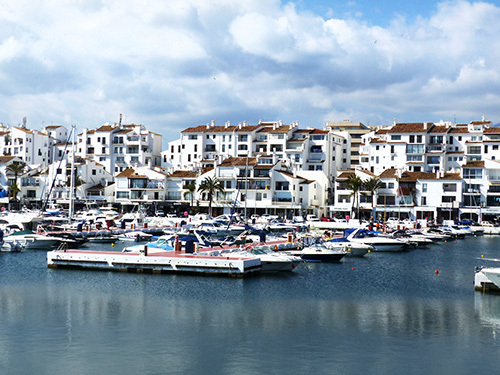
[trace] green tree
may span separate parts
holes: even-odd
[[[363,186],[364,184],[364,189],[368,191],[371,197],[372,209],[372,217],[375,217],[374,206],[374,198],[379,188],[380,189],[381,188],[383,184],[379,177],[373,177],[369,179],[365,181],[364,180]]]
[[[73,186],[74,192],[73,190],[73,195],[76,199],[76,196],[77,188],[86,183],[77,173],[76,167],[73,174]],[[68,176],[66,182],[66,186],[71,187],[71,176]]]
[[[9,196],[15,200],[17,200],[17,195],[20,191],[20,189],[17,183],[18,176],[23,173],[26,167],[25,163],[21,161],[14,161],[6,167],[6,171],[13,173],[14,173],[14,181],[9,187]]]
[[[353,174],[348,177],[347,181],[346,186],[347,189],[352,191],[352,192],[349,197],[353,197],[353,202],[351,210],[351,217],[354,211],[355,213],[356,211],[356,218],[360,219],[359,218],[359,194],[363,187],[363,181],[360,177],[355,175],[356,174]]]
[[[184,187],[185,191],[184,194],[184,198],[189,197],[190,199],[191,205],[190,203],[191,210],[193,207],[194,198],[194,194],[196,191],[196,184],[194,183],[190,183],[192,184],[186,184]]]
[[[219,193],[224,193],[225,191],[222,182],[217,179],[216,177],[212,178],[207,176],[200,184],[197,190],[202,193],[206,193],[208,198],[209,206],[209,215],[212,215],[212,202],[215,196]]]

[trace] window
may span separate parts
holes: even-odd
[[[407,161],[410,162],[422,162],[423,158],[423,155],[407,155]]]
[[[449,203],[454,202],[456,197],[454,196],[442,196],[442,202],[445,203]]]
[[[424,153],[424,145],[422,144],[408,144],[406,147],[406,153],[409,154],[419,154]]]
[[[421,204],[422,206],[426,206],[427,204],[427,202],[426,197],[421,197]]]
[[[467,149],[467,153],[470,154],[481,154],[481,147],[479,146],[468,146]]]
[[[409,143],[415,143],[415,135],[410,135],[409,138]]]
[[[466,179],[481,179],[482,177],[482,169],[476,168],[463,168],[463,178]]]
[[[401,135],[391,135],[391,140],[401,140]]]
[[[129,192],[127,191],[117,191],[117,198],[122,199],[128,199],[129,197]]]
[[[92,169],[92,175],[96,175],[96,170],[94,169]]]
[[[422,192],[427,192],[427,183],[423,183],[422,186]]]
[[[391,151],[390,149],[391,154],[394,154],[395,150],[395,149],[394,145],[391,145]]]
[[[256,201],[261,201],[262,199],[262,193],[256,193]]]
[[[395,185],[393,182],[389,182],[391,183],[388,183],[388,187],[389,189],[393,189]]]

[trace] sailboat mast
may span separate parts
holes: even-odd
[[[71,166],[70,179],[69,210],[69,219],[71,220],[73,216],[74,202],[74,187],[75,183],[74,179],[75,175],[75,148],[76,136],[75,138],[76,130],[76,126],[72,124],[72,139]]]

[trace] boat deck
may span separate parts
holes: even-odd
[[[152,249],[145,253],[129,253],[98,251],[70,250],[51,251],[47,253],[47,263],[49,268],[64,268],[97,269],[126,272],[153,273],[190,273],[211,275],[248,276],[260,272],[261,266],[260,259],[252,258],[224,256],[214,256],[198,254],[187,254],[181,251],[156,251]]]

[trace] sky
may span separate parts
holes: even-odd
[[[162,134],[164,150],[169,141],[178,139],[182,130],[216,120],[216,124],[267,121],[299,122],[300,128],[312,127],[323,128],[328,121],[350,120],[370,125],[391,125],[395,119],[399,122],[437,122],[441,120],[463,123],[484,119],[500,123],[500,3],[492,1],[359,1],[199,0],[43,0],[0,0],[0,123],[16,127],[26,116],[28,128],[37,129],[50,125],[94,129],[105,123],[116,123],[123,113],[123,123],[144,124],[149,130]]]

